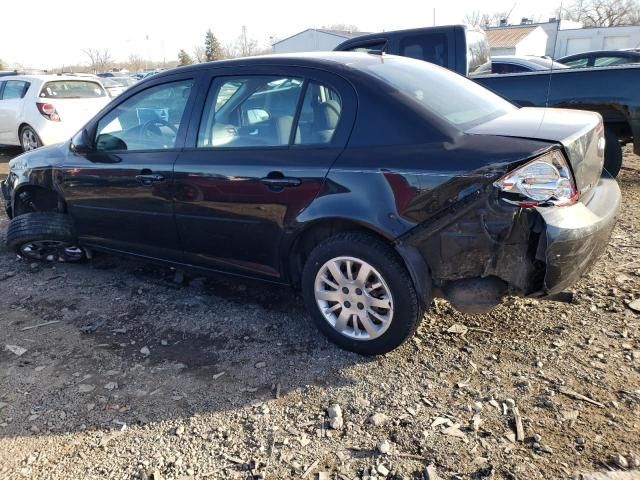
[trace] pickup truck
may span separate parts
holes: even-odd
[[[482,64],[489,61],[489,45],[482,30],[462,25],[455,25],[376,33],[357,37],[346,41],[336,47],[336,51],[360,51],[400,55],[432,62],[466,76],[520,106],[555,107],[594,111],[602,115],[605,128],[605,169],[615,177],[622,166],[622,145],[633,142],[634,152],[640,155],[640,65],[571,69],[505,74],[474,75],[475,70]]]

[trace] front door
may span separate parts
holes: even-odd
[[[173,167],[184,138],[195,79],[184,75],[160,79],[142,90],[135,92],[98,120],[94,128],[95,143],[91,152],[84,155],[70,155],[70,159],[61,171],[61,184],[69,211],[77,226],[79,236],[85,244],[151,257],[179,261],[182,257],[172,210],[172,195]]]
[[[175,164],[175,209],[176,219],[187,262],[209,268],[251,274],[276,279],[281,276],[279,248],[284,231],[319,192],[327,172],[344,147],[355,113],[354,95],[348,86],[333,78],[310,78],[303,69],[288,69],[274,75],[258,71],[254,74],[226,75],[214,78],[205,101],[201,117],[193,133],[194,147],[184,149]],[[347,101],[349,115],[345,114]]]

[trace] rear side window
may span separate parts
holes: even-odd
[[[14,99],[18,99],[22,98],[26,95],[28,88],[30,84],[25,81],[11,80],[6,82],[2,97],[3,100]]]
[[[229,148],[240,147],[283,146],[289,144],[296,111],[303,83],[302,79],[296,78],[265,76],[240,76],[236,77],[219,77],[213,83],[206,101],[198,137],[198,147],[224,147]]]
[[[627,57],[619,56],[608,56],[606,57],[596,57],[594,61],[594,67],[603,67],[610,66],[621,65],[633,62],[633,59]]]
[[[531,71],[531,69],[520,65],[505,63],[496,63],[495,60],[492,64],[492,73],[497,74],[502,74],[519,73]]]
[[[445,34],[434,34],[411,36],[403,38],[400,43],[400,55],[407,57],[426,61],[437,65],[446,67],[448,63],[447,39]]]
[[[65,99],[94,98],[106,97],[104,89],[99,83],[95,82],[75,80],[57,80],[48,82],[44,84],[39,95],[40,98]]]
[[[428,63],[400,57],[388,57],[378,62],[372,62],[362,68],[393,88],[401,95],[411,100],[427,111],[442,118],[459,129],[464,130],[517,109],[514,105],[476,83],[448,70],[435,68]]]
[[[333,89],[323,84],[315,82],[309,82],[302,105],[295,136],[294,143],[298,145],[321,145],[330,143],[338,126],[342,112],[342,101],[338,93]]]

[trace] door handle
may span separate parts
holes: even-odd
[[[301,179],[292,177],[286,177],[281,174],[270,173],[269,176],[260,179],[261,183],[266,184],[270,188],[274,188],[295,187],[301,185],[302,181]]]
[[[152,185],[155,182],[164,181],[165,177],[159,174],[140,174],[135,177],[138,182],[143,185],[146,186]]]

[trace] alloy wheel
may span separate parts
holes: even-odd
[[[29,151],[34,150],[38,148],[38,140],[34,131],[29,128],[25,128],[22,133],[22,143],[24,151]]]
[[[314,290],[316,302],[326,321],[339,333],[351,339],[368,341],[379,337],[387,331],[393,319],[393,301],[390,289],[382,275],[371,265],[365,261],[354,257],[336,257],[326,262],[319,270],[316,276]]]

